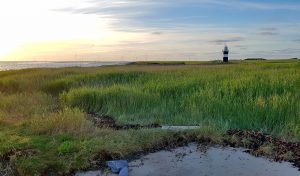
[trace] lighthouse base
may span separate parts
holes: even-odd
[[[223,61],[224,63],[228,63],[228,57],[223,57]]]

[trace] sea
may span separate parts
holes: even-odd
[[[34,68],[55,68],[74,67],[96,67],[114,65],[124,65],[130,63],[124,61],[114,62],[86,61],[60,62],[40,61],[23,61],[19,62],[17,61],[11,62],[3,61],[5,62],[0,62],[0,71],[11,70],[16,70]]]

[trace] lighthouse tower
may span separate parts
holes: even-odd
[[[229,56],[228,58],[229,52],[229,50],[227,45],[225,45],[223,52],[223,61],[224,63],[228,63],[228,60]]]

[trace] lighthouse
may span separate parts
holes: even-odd
[[[223,55],[223,61],[224,63],[228,63],[228,60],[229,50],[227,45],[224,46]]]

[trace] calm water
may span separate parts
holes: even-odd
[[[293,167],[291,163],[285,162],[276,162],[263,158],[256,157],[244,152],[244,149],[240,148],[222,147],[211,147],[204,151],[199,150],[197,144],[191,144],[188,146],[179,148],[169,151],[161,151],[149,154],[129,163],[129,176],[299,176],[300,172],[297,168]],[[96,171],[93,171],[77,173],[76,176],[118,176],[115,174],[106,173],[100,170]]]
[[[17,70],[31,68],[54,68],[73,67],[96,67],[108,65],[122,65],[127,63],[129,62],[97,62],[88,61],[84,62],[0,62],[0,71],[9,70]]]

